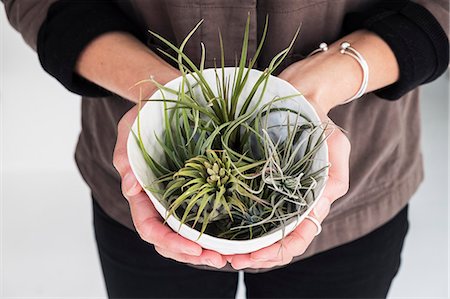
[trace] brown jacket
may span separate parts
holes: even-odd
[[[397,101],[390,102],[369,94],[363,98],[332,110],[330,117],[348,132],[352,147],[350,166],[350,190],[348,194],[334,203],[329,216],[324,220],[322,233],[316,237],[306,252],[294,260],[301,259],[356,239],[372,231],[392,218],[408,201],[416,190],[423,177],[423,171],[420,147],[420,126],[418,100],[418,90],[414,90]],[[270,14],[268,35],[259,64],[264,65],[288,43],[299,23],[303,23],[301,35],[290,58],[291,62],[310,52],[322,41],[331,42],[339,37],[344,16],[347,12],[364,9],[378,0],[167,0],[137,1],[117,1],[119,6],[145,30],[150,28],[178,44],[200,19],[205,19],[203,27],[193,36],[186,53],[198,62],[200,41],[204,42],[208,50],[207,65],[211,66],[213,57],[219,57],[217,28],[220,27],[226,42],[226,63],[234,65],[234,53],[240,51],[243,28],[248,11],[253,16],[250,33],[250,52],[255,50],[258,34],[266,14]],[[76,150],[76,158],[80,171],[102,208],[112,217],[130,229],[134,229],[127,202],[123,197],[120,188],[120,177],[111,163],[119,119],[133,104],[117,96],[100,98],[84,98],[82,102],[82,130]],[[15,28],[22,33],[27,43],[35,49],[38,30],[46,15],[47,8],[56,0],[22,1],[5,0],[8,17]],[[423,0],[418,2],[430,10],[441,23],[442,27],[448,30],[448,1]],[[150,47],[158,46],[165,48],[149,36],[147,42]],[[232,270],[228,264],[223,270]],[[248,272],[264,271],[252,269]]]

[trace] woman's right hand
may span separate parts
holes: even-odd
[[[76,67],[76,72],[88,80],[133,102],[138,102],[141,91],[137,88],[129,88],[142,79],[152,77],[163,85],[181,74],[178,71],[150,50],[141,42],[130,34],[123,32],[109,32],[99,36],[88,45],[80,55]],[[127,154],[126,145],[131,126],[137,115],[138,109],[137,105],[124,115],[118,126],[118,137],[114,153],[113,163],[122,178],[122,191],[129,204],[135,228],[142,239],[154,245],[157,252],[163,256],[181,262],[195,264],[206,264],[217,268],[225,266],[226,259],[216,252],[203,249],[197,244],[182,237],[163,224],[163,220],[138,182],[131,170]],[[149,96],[155,91],[156,87],[150,83],[141,86],[143,95]]]
[[[127,153],[127,141],[131,127],[138,113],[138,106],[136,105],[125,114],[120,121],[118,127],[118,135],[113,158],[113,163],[122,178],[122,191],[129,204],[134,225],[138,233],[143,240],[153,245],[158,253],[163,256],[180,262],[198,265],[206,265],[218,268],[224,267],[227,261],[225,257],[214,251],[204,249],[198,244],[183,237],[175,232],[168,226],[163,224],[163,220],[155,208],[150,199],[141,187],[131,169]]]

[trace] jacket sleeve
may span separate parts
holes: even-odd
[[[366,11],[348,13],[344,21],[344,31],[349,32],[360,29],[366,29],[376,33],[389,45],[396,57],[400,71],[400,76],[398,81],[391,85],[373,92],[382,98],[394,101],[418,86],[432,81],[439,77],[449,66],[449,52],[448,21],[449,15],[448,8],[449,0],[419,0],[415,1],[399,0],[381,1]]]
[[[37,49],[37,39],[39,30],[46,17],[49,7],[58,0],[1,0],[4,4],[7,17],[11,25],[19,32],[20,32],[27,44],[36,51]]]
[[[450,16],[449,11],[449,4],[450,6],[449,0],[416,0],[415,2],[428,10],[435,18],[439,23],[443,29],[449,39],[449,20]]]
[[[70,91],[84,96],[97,97],[111,95],[110,92],[87,80],[75,72],[75,66],[79,56],[88,44],[97,37],[105,33],[115,31],[127,32],[143,40],[143,35],[139,28],[127,17],[113,1],[107,0],[84,1],[62,0],[2,0],[5,4],[6,11],[11,24],[21,33],[28,44],[37,51],[40,62],[45,71],[54,77],[65,87]]]

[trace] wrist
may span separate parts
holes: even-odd
[[[161,84],[165,84],[171,80],[179,76],[179,72],[174,68],[150,50],[138,40],[130,34],[122,32],[111,32],[100,36],[90,43],[81,54],[77,62],[76,68],[76,72],[90,81],[122,97],[134,102],[138,102],[142,91],[142,97],[148,97],[156,91],[156,86],[151,83],[144,83],[139,86],[134,87],[138,82],[143,81],[152,77]]]
[[[306,58],[290,66],[280,74],[281,78],[286,80],[296,87],[308,100],[328,113],[333,107],[343,104],[356,95],[360,91],[370,92],[389,85],[397,81],[399,77],[399,71],[398,64],[392,51],[386,43],[377,35],[368,31],[360,30],[346,36],[329,46],[328,50]],[[354,49],[362,56],[367,65],[364,65],[367,74],[367,66],[370,72],[368,80],[363,81],[364,73],[362,63],[350,55],[340,53],[340,46],[343,41],[349,42]],[[367,83],[362,86],[363,82]]]
[[[327,52],[320,53],[302,60],[292,65],[280,74],[281,78],[289,82],[301,92],[309,102],[311,102],[315,107],[319,107],[326,114],[333,108],[343,103],[354,95],[361,84],[362,76],[362,72],[359,64],[350,57],[339,53],[339,48],[333,45]]]

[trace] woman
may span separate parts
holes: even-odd
[[[91,188],[94,201],[94,222],[97,242],[109,297],[234,297],[237,280],[236,270],[244,268],[248,297],[314,297],[319,298],[386,297],[390,285],[399,268],[401,250],[408,226],[407,203],[423,178],[419,141],[418,86],[436,79],[448,67],[448,1],[395,1],[359,0],[323,1],[315,0],[227,0],[82,1],[46,0],[42,1],[4,0],[10,21],[38,53],[42,66],[68,89],[83,96],[83,128],[76,152],[76,159],[81,173]],[[179,236],[164,225],[130,170],[125,144],[129,128],[137,113],[138,91],[128,87],[150,75],[163,84],[180,75],[177,70],[157,54],[156,48],[165,48],[145,32],[150,29],[178,44],[200,19],[206,20],[185,51],[197,63],[200,58],[199,43],[203,40],[208,51],[206,66],[213,66],[214,57],[219,57],[217,30],[221,30],[225,43],[226,64],[234,65],[235,53],[240,52],[244,24],[249,12],[251,17],[249,53],[254,52],[267,14],[269,18],[269,32],[257,68],[263,69],[273,56],[286,46],[298,26],[302,24],[301,34],[279,77],[288,81],[304,94],[325,121],[328,117],[348,132],[346,136],[337,129],[329,139],[330,175],[324,195],[311,215],[322,222],[323,232],[314,238],[317,226],[306,220],[285,240],[283,257],[277,255],[279,244],[245,255],[221,256]],[[362,79],[361,66],[351,57],[339,53],[341,42],[349,42],[363,57],[369,67],[369,79],[365,97],[344,104],[360,87]],[[328,50],[306,58],[321,42],[330,43]],[[144,86],[144,96],[149,96],[157,89],[151,84]]]

